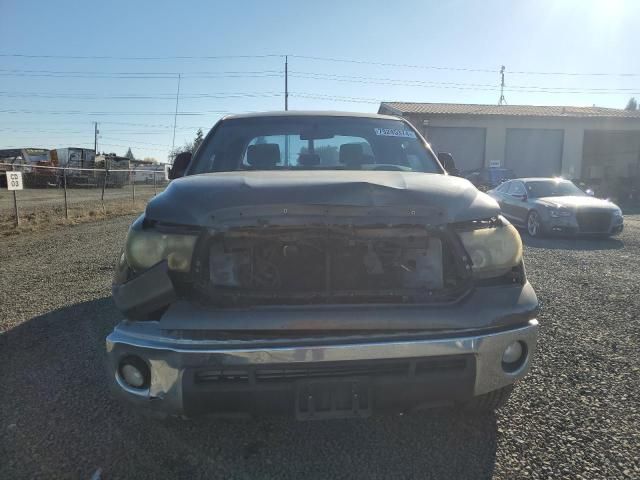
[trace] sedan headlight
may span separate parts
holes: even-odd
[[[182,272],[189,272],[191,267],[191,261],[197,237],[193,235],[166,233],[160,232],[152,228],[144,229],[136,222],[129,231],[126,242],[125,253],[127,263],[135,270],[145,270],[166,259],[170,270]]]
[[[568,217],[572,215],[572,214],[571,210],[564,208],[549,208],[548,210],[551,217],[553,218]]]
[[[471,260],[474,278],[488,278],[500,276],[506,273],[521,262],[523,248],[519,233],[511,224],[507,223],[499,226],[459,232],[463,244]]]

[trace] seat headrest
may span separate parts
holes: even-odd
[[[249,145],[247,152],[247,163],[251,166],[260,169],[272,169],[280,162],[280,150],[278,144],[256,144],[254,145]]]
[[[298,165],[305,166],[316,166],[320,164],[321,160],[319,155],[315,153],[300,153],[298,157]]]
[[[343,164],[350,165],[362,165],[365,161],[362,144],[358,143],[351,143],[347,144],[341,144],[339,152],[339,162]]]

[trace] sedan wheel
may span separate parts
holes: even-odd
[[[527,223],[527,228],[528,234],[532,237],[536,237],[540,236],[542,228],[541,227],[541,221],[539,215],[536,211],[531,211],[528,216]]]

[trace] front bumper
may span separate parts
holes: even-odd
[[[575,215],[568,217],[552,217],[546,213],[543,219],[543,228],[546,234],[559,234],[582,235],[586,236],[593,235],[618,235],[624,230],[624,221],[623,217],[613,216],[608,228],[596,231],[581,229]]]
[[[113,388],[119,395],[134,403],[166,414],[187,415],[214,413],[230,414],[283,411],[293,408],[300,383],[309,379],[332,380],[338,371],[341,380],[366,382],[371,390],[373,409],[393,408],[410,409],[430,404],[461,401],[510,385],[527,373],[534,355],[539,323],[534,319],[520,326],[503,329],[427,336],[415,334],[364,336],[342,336],[334,339],[322,338],[277,339],[242,341],[199,340],[169,337],[159,327],[158,322],[121,322],[107,338],[108,364]],[[119,372],[120,361],[131,356],[137,356],[146,362],[150,369],[150,386],[142,390],[128,387]],[[508,371],[503,367],[502,356],[507,346],[516,341],[523,342],[526,356],[516,369]]]

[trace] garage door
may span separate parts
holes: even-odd
[[[485,128],[450,127],[427,127],[427,139],[435,152],[447,152],[452,154],[458,169],[462,172],[479,168],[484,167],[485,140],[486,132]]]
[[[564,130],[560,129],[507,129],[505,157],[505,166],[513,170],[518,177],[544,177],[560,175],[561,171]]]

